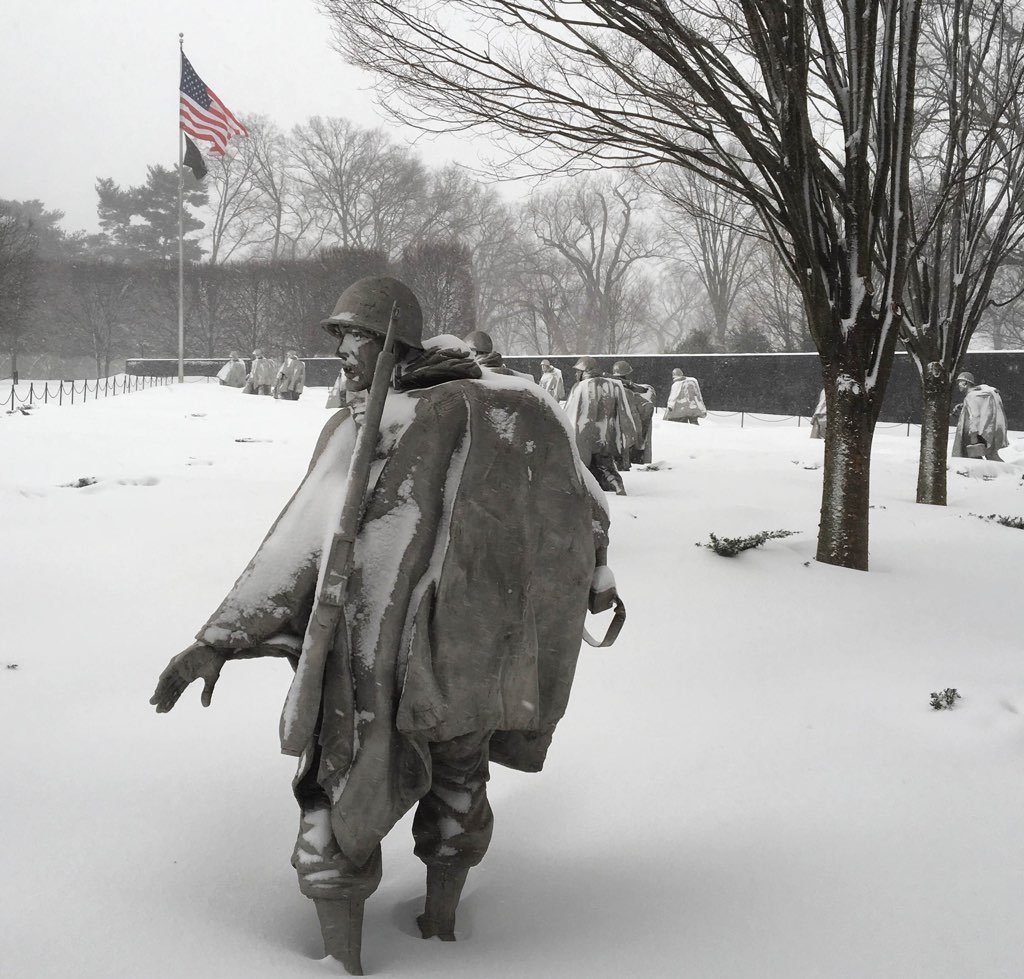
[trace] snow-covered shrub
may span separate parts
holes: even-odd
[[[800,532],[785,530],[777,530],[775,531],[763,531],[756,534],[744,537],[728,538],[719,538],[713,532],[709,536],[709,542],[703,545],[721,556],[734,556],[742,551],[760,546],[768,540],[783,538],[794,535]]]
[[[955,688],[945,688],[944,690],[930,693],[930,705],[934,710],[952,709],[956,700],[962,697]]]

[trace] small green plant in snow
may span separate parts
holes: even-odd
[[[930,693],[930,705],[934,710],[952,709],[956,700],[962,699],[956,688],[945,688],[944,690]]]
[[[731,538],[719,537],[712,532],[709,536],[709,542],[703,545],[721,556],[734,556],[745,550],[754,548],[763,545],[767,540],[789,537],[800,532],[786,530],[778,530],[774,531],[764,531],[750,536]]]

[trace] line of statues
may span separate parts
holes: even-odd
[[[652,426],[655,409],[655,388],[634,379],[632,366],[624,360],[616,361],[607,376],[593,356],[582,356],[573,367],[575,377],[567,392],[563,373],[545,357],[540,364],[541,372],[536,384],[564,408],[574,428],[579,455],[602,489],[626,496],[621,472],[652,462]],[[249,370],[235,350],[217,375],[221,385],[241,388],[243,392],[297,401],[305,385],[305,366],[295,350],[288,350],[280,367],[259,348],[255,349]],[[707,412],[697,380],[677,368],[672,371],[672,384],[664,415],[665,420],[697,425]],[[476,330],[459,341],[448,337],[448,342],[468,353],[479,367],[499,376],[516,377],[534,383],[533,375],[509,368],[487,332]],[[325,408],[338,410],[352,400],[352,391],[343,368],[328,393]]]
[[[247,369],[245,363],[236,351],[231,351],[227,362],[216,375],[221,385],[240,389],[247,394],[270,396],[282,400],[298,400],[305,386],[305,365],[295,349],[288,350],[281,364],[263,354],[262,349],[253,350],[251,367]]]
[[[1009,446],[1006,417],[1000,392],[990,385],[977,383],[973,373],[963,370],[955,379],[956,389],[962,400],[952,408],[952,416],[957,421],[950,455],[955,458],[970,458],[1002,461],[998,450]],[[823,388],[811,416],[810,438],[825,439],[828,417],[826,392]]]

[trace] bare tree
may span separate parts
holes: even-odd
[[[994,278],[990,294],[990,305],[979,323],[975,337],[987,337],[992,349],[1024,349],[1024,303],[1021,299],[1024,294],[1024,265],[1020,264],[1024,259],[1024,255],[1016,255],[1012,263],[1008,262],[1000,267]]]
[[[261,199],[263,193],[259,179],[261,162],[260,155],[265,149],[265,142],[258,134],[264,123],[258,118],[247,117],[244,121],[251,137],[233,141],[227,154],[211,157],[205,187],[212,216],[206,227],[210,239],[209,264],[214,265],[228,261],[235,254],[253,243],[254,234],[266,212]]]
[[[259,192],[257,209],[258,219],[255,230],[254,252],[271,262],[282,258],[295,259],[302,252],[304,239],[313,222],[313,210],[305,205],[308,196],[301,193],[289,166],[290,155],[287,138],[269,121],[259,117],[249,129],[248,146],[254,162],[253,180]]]
[[[239,347],[247,353],[273,342],[279,343],[279,339],[274,335],[275,319],[273,315],[273,268],[269,263],[262,261],[249,261],[237,266],[229,266],[231,281],[231,303],[225,331],[232,346]],[[265,351],[268,355],[273,352],[269,349]]]
[[[822,362],[829,412],[817,557],[827,563],[867,569],[870,450],[900,327],[906,260],[908,169],[921,0],[620,0],[445,0],[320,0],[334,19],[339,47],[352,62],[379,75],[382,104],[414,124],[434,128],[475,126],[509,133],[548,153],[561,153],[554,165],[591,160],[622,166],[668,164],[697,171],[749,203],[800,289],[808,324]]]
[[[206,357],[214,357],[221,349],[221,340],[231,303],[230,289],[233,280],[229,268],[212,263],[196,263],[186,271],[188,336],[192,341],[197,341]]]
[[[698,276],[688,267],[674,261],[666,267],[656,281],[652,294],[649,328],[654,340],[656,350],[665,353],[676,351],[688,333],[702,326],[708,316],[707,295]]]
[[[578,311],[582,306],[582,283],[568,262],[537,241],[524,239],[517,250],[510,269],[510,282],[512,286],[512,301],[508,303],[499,333],[503,339],[505,349],[537,354],[565,354],[582,352],[577,339],[580,332]]]
[[[641,204],[640,191],[623,181],[602,181],[580,176],[567,187],[559,187],[535,196],[528,206],[533,232],[541,243],[559,255],[580,281],[582,305],[578,314],[579,328],[575,341],[577,350],[588,352],[616,352],[630,350],[640,333],[639,314],[643,307],[638,275],[643,262],[658,255],[647,230],[637,219]]]
[[[760,225],[750,206],[718,184],[690,170],[668,170],[668,176],[655,181],[656,188],[673,207],[663,215],[663,221],[674,245],[686,265],[696,273],[707,294],[715,325],[715,341],[720,350],[725,348],[733,308],[745,285],[749,282],[752,268],[751,258],[758,239],[751,231],[760,232]]]
[[[505,328],[515,316],[515,312],[521,305],[518,290],[518,278],[524,253],[522,221],[514,209],[499,198],[493,191],[481,189],[475,198],[476,209],[475,222],[466,229],[463,238],[471,252],[476,304],[474,318],[477,328],[491,334],[502,333],[504,342],[502,349],[510,353],[517,349],[508,342],[511,338]]]
[[[69,290],[64,311],[64,316],[76,340],[93,357],[97,377],[109,376],[111,361],[118,350],[123,348],[136,308],[135,304],[137,284],[142,273],[136,268],[113,260],[76,260],[69,268]]]
[[[422,240],[404,248],[399,268],[402,279],[414,290],[422,306],[425,335],[451,334],[461,337],[475,330],[475,293],[471,251],[456,238]]]
[[[995,301],[992,291],[998,269],[1012,257],[1024,240],[1024,14],[1020,3],[997,0],[931,0],[923,20],[920,78],[921,117],[915,142],[912,259],[907,282],[907,315],[903,324],[903,339],[921,380],[923,403],[917,502],[945,505],[947,489],[946,463],[952,382],[984,313]]]
[[[305,125],[295,126],[290,141],[292,175],[306,194],[320,242],[395,253],[419,226],[427,190],[426,171],[419,159],[403,147],[398,147],[382,129],[363,129],[345,119],[313,117]]]
[[[813,342],[807,330],[804,311],[798,286],[788,268],[780,261],[777,251],[761,243],[752,254],[752,271],[741,305],[751,312],[760,327],[776,349],[792,352],[813,350]]]

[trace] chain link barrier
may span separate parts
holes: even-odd
[[[708,417],[726,418],[731,417],[740,417],[740,428],[745,427],[745,422],[748,418],[762,423],[777,424],[796,421],[797,427],[801,427],[804,421],[811,422],[809,416],[793,415],[767,417],[744,411],[712,411],[707,412]],[[906,428],[907,437],[911,436],[913,428],[919,427],[908,420],[907,422],[887,423],[876,423],[875,429],[887,429]]]
[[[122,375],[98,379],[92,382],[87,379],[80,381],[72,380],[29,382],[27,391],[19,392],[19,388],[24,389],[24,384],[12,384],[9,395],[5,395],[0,402],[0,408],[12,412],[19,409],[19,405],[30,407],[40,404],[46,405],[53,403],[60,405],[85,402],[92,394],[92,400],[126,394],[152,387],[166,385],[177,379],[170,377]]]

